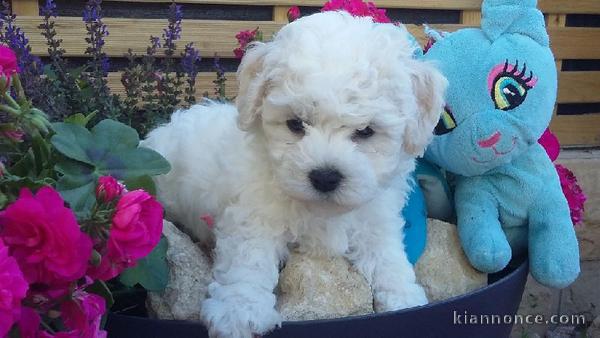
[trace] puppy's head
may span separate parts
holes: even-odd
[[[288,195],[311,204],[328,206],[335,205],[345,209],[356,207],[373,199],[379,190],[386,187],[401,165],[410,164],[416,156],[422,154],[430,139],[443,107],[443,96],[448,81],[430,65],[413,59],[414,49],[404,28],[388,24],[374,24],[370,18],[356,18],[341,12],[326,12],[302,18],[284,27],[270,43],[255,43],[247,52],[238,71],[240,89],[236,104],[240,113],[238,122],[241,129],[262,135],[278,183]]]

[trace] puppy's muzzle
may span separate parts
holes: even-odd
[[[310,180],[312,185],[316,190],[320,192],[327,193],[331,192],[337,189],[344,177],[337,169],[329,168],[319,168],[311,171],[308,176]]]

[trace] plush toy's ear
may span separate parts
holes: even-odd
[[[545,22],[543,14],[537,8],[537,0],[484,0],[482,4],[482,20],[481,25],[484,32],[490,40],[494,41],[500,36],[507,33],[516,33],[528,36],[543,46],[549,46],[549,38],[545,26]]]
[[[264,58],[268,49],[268,44],[260,42],[255,42],[250,45],[245,54],[238,69],[237,76],[239,87],[238,95],[236,99],[236,105],[239,113],[238,120],[238,125],[241,130],[250,130],[258,118],[260,114],[259,110],[266,91],[266,79],[263,72],[264,68]]]
[[[434,42],[437,42],[443,39],[446,34],[448,34],[447,32],[441,31],[436,30],[427,25],[424,25],[424,32],[427,37]]]
[[[417,156],[423,155],[425,149],[433,136],[433,130],[439,121],[445,102],[444,98],[448,83],[447,79],[430,63],[416,60],[413,60],[411,66],[412,71],[411,78],[418,108],[417,115],[408,121],[406,127],[404,134],[404,148],[407,153]]]

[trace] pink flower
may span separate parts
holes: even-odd
[[[21,301],[26,295],[28,289],[28,285],[15,259],[8,255],[8,249],[0,239],[0,337],[4,337],[10,330],[13,324],[19,319],[20,315]]]
[[[571,219],[574,225],[578,225],[583,221],[584,207],[587,198],[580,187],[574,174],[570,170],[563,166],[558,164],[555,164],[556,169],[559,177],[562,190],[567,200],[570,210]],[[560,144],[558,138],[547,128],[538,141],[545,149],[552,162],[556,161],[560,153]]]
[[[322,12],[329,11],[337,11],[342,10],[347,12],[354,16],[361,17],[372,17],[374,22],[381,23],[391,23],[391,20],[387,17],[385,9],[379,9],[371,2],[366,3],[361,0],[331,0],[326,3],[321,10]]]
[[[25,134],[22,130],[18,129],[14,129],[16,130],[10,130],[4,131],[2,132],[2,136],[11,140],[14,142],[19,143],[23,141],[23,138]]]
[[[97,187],[96,188],[96,196],[97,200],[102,202],[107,203],[112,201],[121,195],[124,191],[125,187],[114,178],[110,176],[103,176],[99,178]]]
[[[16,55],[14,51],[6,46],[0,45],[0,88],[4,92],[10,85],[12,75],[19,72]]]
[[[0,45],[0,73],[4,76],[10,79],[12,75],[19,72],[17,57],[13,50],[6,46]]]
[[[424,54],[426,54],[436,42],[433,38],[429,38],[426,44],[423,49]]]
[[[29,189],[22,189],[19,198],[4,211],[0,213],[0,237],[9,247],[11,253],[21,268],[26,279],[30,284],[37,283],[52,285],[60,285],[79,279],[84,275],[92,248],[92,240],[82,232],[72,211],[64,206],[64,202],[58,193],[52,187],[43,187],[34,196]]]
[[[159,242],[163,223],[163,208],[151,195],[141,189],[126,193],[118,202],[112,223],[106,247],[99,250],[102,256],[100,265],[90,267],[87,274],[96,279],[107,280],[115,277],[126,268],[134,266],[138,260],[148,255]]]
[[[583,221],[584,205],[587,199],[587,198],[579,185],[575,176],[568,168],[558,164],[555,166],[559,176],[562,189],[568,203],[570,210],[571,218],[574,225],[578,225]]]
[[[73,331],[63,332],[58,332],[54,334],[51,334],[45,331],[41,332],[40,331],[39,338],[81,338],[83,337],[80,332],[76,330],[71,330]],[[106,335],[102,336],[98,336],[99,338],[102,337],[106,337]]]
[[[38,338],[40,333],[40,328],[41,319],[38,313],[34,309],[27,307],[21,307],[21,316],[17,324],[21,338]]]
[[[19,333],[21,338],[77,338],[81,337],[80,332],[74,330],[67,332],[60,332],[53,334],[47,332],[40,329],[41,319],[40,315],[33,309],[28,307],[22,307],[22,314],[20,319],[17,325],[19,329]],[[105,338],[105,337],[100,336],[98,337]]]
[[[18,324],[19,329],[22,338],[106,338],[107,334],[106,331],[100,329],[102,317],[106,311],[105,301],[102,297],[84,291],[84,288],[88,286],[91,280],[87,278],[87,283],[74,291],[70,299],[62,303],[60,308],[61,312],[60,315],[67,331],[52,333],[40,330],[41,319],[39,314],[34,309],[27,307],[22,307],[22,314]]]
[[[260,36],[259,31],[259,27],[254,30],[250,31],[252,30],[241,31],[235,36],[238,41],[239,47],[234,50],[234,55],[235,53],[236,58],[240,59],[244,56],[246,47],[252,42],[257,40]]]
[[[287,17],[289,22],[292,22],[298,19],[300,16],[301,15],[300,10],[298,6],[293,6],[288,10],[287,15]]]
[[[560,151],[560,144],[558,138],[547,128],[538,141],[544,148],[553,162],[558,158]]]
[[[100,330],[100,326],[102,318],[106,310],[105,300],[100,296],[83,291],[83,289],[79,289],[74,292],[72,299],[61,304],[61,312],[64,322],[68,328],[78,333],[76,337],[87,338],[95,338],[106,337],[106,331]],[[61,337],[56,335],[53,337]]]

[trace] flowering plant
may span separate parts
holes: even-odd
[[[584,206],[587,198],[583,191],[579,185],[577,179],[571,170],[559,164],[555,164],[556,169],[560,180],[561,187],[566,198],[570,209],[571,220],[576,227],[583,222]],[[558,158],[560,151],[560,144],[557,137],[548,129],[547,129],[538,141],[544,148],[548,154],[552,162],[555,162]]]
[[[0,337],[107,337],[101,327],[102,317],[114,301],[106,282],[120,275],[120,284],[131,286],[139,284],[148,289],[159,290],[165,287],[168,271],[164,257],[166,242],[161,242],[163,209],[151,194],[154,190],[151,176],[168,172],[170,167],[167,161],[154,151],[139,147],[139,136],[134,129],[113,120],[104,119],[88,130],[87,126],[94,115],[75,114],[60,122],[51,124],[43,111],[35,107],[27,96],[19,74],[21,70],[19,53],[0,45],[0,194]],[[98,59],[98,72],[103,61]]]
[[[107,80],[111,65],[104,49],[109,30],[103,19],[102,0],[86,0],[83,12],[83,20],[86,31],[86,60],[83,65],[75,66],[64,56],[66,52],[56,30],[57,5],[54,0],[46,0],[40,10],[42,22],[38,27],[48,46],[48,61],[45,65],[40,58],[32,54],[28,38],[16,24],[16,16],[12,14],[7,0],[0,0],[3,8],[0,12],[0,43],[7,45],[16,52],[24,91],[34,104],[54,119],[63,119],[79,112],[97,112],[90,122],[97,122],[104,118],[110,118],[125,123],[144,135],[156,125],[166,121],[175,108],[196,103],[196,82],[199,72],[201,59],[199,50],[191,43],[179,47],[182,31],[183,7],[172,1],[168,14],[168,23],[161,36],[151,36],[145,55],[136,55],[131,49],[125,56],[129,65],[122,71],[121,82],[125,90],[124,95],[119,96],[111,93]],[[224,99],[225,78],[217,58],[215,58],[217,78],[215,82],[215,95],[217,99]]]

